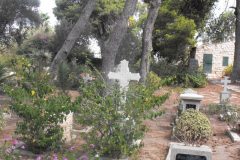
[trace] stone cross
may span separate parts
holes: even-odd
[[[122,91],[127,91],[128,89],[129,82],[132,80],[139,81],[140,79],[140,74],[138,73],[132,73],[129,71],[129,67],[128,66],[129,62],[125,60],[122,60],[118,66],[116,70],[116,72],[109,72],[108,77],[109,79],[118,80],[120,87]]]
[[[224,92],[227,92],[227,85],[232,82],[230,81],[232,80],[228,80],[229,77],[226,77],[225,75],[224,80],[220,80],[222,81],[220,82],[224,84]]]
[[[87,74],[83,77],[84,83],[86,83],[93,80],[93,76],[92,78],[89,74]]]

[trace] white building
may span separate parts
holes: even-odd
[[[226,42],[214,44],[203,44],[197,47],[194,57],[195,57],[195,60],[197,60],[198,66],[203,68],[203,71],[207,74],[209,78],[218,78],[223,76],[224,70],[226,67],[233,64],[234,56],[234,51],[235,45],[234,41],[229,41],[231,42]]]

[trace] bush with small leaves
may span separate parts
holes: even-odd
[[[191,109],[186,110],[188,111],[183,112],[176,123],[175,134],[178,139],[182,141],[186,144],[196,145],[200,145],[204,143],[211,137],[212,133],[210,122],[206,116],[202,113],[198,111]]]
[[[61,145],[63,141],[63,130],[60,126],[67,114],[74,110],[74,106],[71,102],[70,97],[56,90],[54,86],[50,82],[50,75],[46,72],[39,71],[35,68],[34,64],[29,63],[28,65],[24,65],[23,70],[16,75],[20,77],[17,85],[5,85],[4,90],[7,95],[11,97],[10,109],[16,113],[21,119],[17,124],[16,133],[21,140],[26,143],[26,148],[36,153],[40,153],[47,150],[53,150],[58,149]]]

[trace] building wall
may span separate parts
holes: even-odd
[[[206,54],[211,54],[213,55],[212,64],[212,73],[207,75],[210,78],[217,78],[222,77],[224,69],[227,67],[225,66],[223,66],[223,57],[229,57],[228,63],[229,65],[233,64],[234,54],[234,49],[235,45],[233,41],[231,41],[229,42],[220,43],[216,44],[203,44],[197,47],[195,59],[199,60],[198,61],[199,66],[203,67],[203,55]]]

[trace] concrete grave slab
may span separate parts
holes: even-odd
[[[180,160],[181,155],[183,158],[184,156],[190,158],[191,160],[191,158],[195,160],[212,160],[212,151],[210,147],[206,146],[195,147],[193,146],[186,146],[185,144],[181,143],[177,143],[171,142],[173,143],[170,143],[169,153],[168,154],[166,160]]]
[[[240,142],[240,136],[236,133],[229,130],[227,131],[230,137],[233,142]]]

